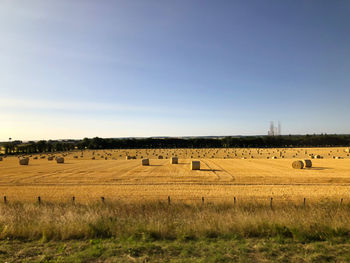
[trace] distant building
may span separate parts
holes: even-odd
[[[268,131],[268,136],[277,136],[281,135],[281,124],[278,120],[278,127],[275,127],[274,123],[272,120],[270,123],[270,129]]]

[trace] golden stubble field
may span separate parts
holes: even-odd
[[[31,155],[29,166],[19,165],[17,156],[9,156],[0,161],[0,195],[6,196],[8,201],[35,201],[38,195],[45,201],[58,201],[69,202],[74,195],[77,202],[90,202],[99,201],[102,195],[106,201],[113,200],[139,201],[153,199],[166,200],[169,195],[173,201],[200,201],[203,196],[207,202],[219,200],[231,201],[234,197],[241,202],[248,200],[268,200],[273,196],[274,202],[299,201],[305,197],[310,202],[322,199],[338,199],[343,198],[345,202],[350,201],[350,158],[346,148],[301,148],[269,149],[230,149],[169,149],[127,150],[90,150],[61,153],[55,153],[56,157],[65,155],[65,164],[57,164],[55,160],[49,161],[47,157],[51,154]],[[293,160],[310,158],[310,155],[320,155],[321,159],[312,159],[313,168],[298,170],[292,169],[291,164]],[[201,171],[190,170],[190,160],[201,160]],[[141,166],[141,158],[150,158],[150,166]],[[179,159],[179,164],[170,164],[169,158],[176,155]],[[126,156],[137,158],[127,160]]]

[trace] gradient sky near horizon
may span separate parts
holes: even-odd
[[[0,141],[11,139],[29,140],[95,137],[242,135],[266,134],[271,121],[282,121],[282,134],[350,133],[350,2],[345,0],[331,1],[313,0],[235,1],[183,0],[166,1],[154,0],[102,1],[84,0],[1,0],[0,5]]]

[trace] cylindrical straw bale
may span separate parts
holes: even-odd
[[[303,161],[304,167],[311,168],[312,166],[312,161],[308,159],[304,159]]]
[[[191,170],[200,170],[200,161],[192,161],[191,164]]]
[[[28,165],[29,163],[29,158],[27,157],[21,157],[19,160],[19,164],[22,165]]]
[[[64,163],[64,158],[62,157],[56,157],[56,162],[59,163]]]
[[[178,164],[178,158],[176,157],[171,157],[170,162],[172,164]]]
[[[302,161],[298,160],[299,161],[295,161],[292,163],[292,167],[295,169],[303,169],[304,167],[304,163]]]
[[[142,159],[142,165],[144,166],[148,166],[149,164],[149,159]]]

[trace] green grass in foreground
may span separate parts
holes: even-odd
[[[318,262],[350,262],[350,206],[327,200],[304,207],[293,203],[277,205],[271,209],[268,205],[255,202],[248,202],[235,206],[229,203],[205,204],[191,204],[175,203],[170,205],[158,202],[123,203],[119,202],[100,204],[76,204],[44,203],[40,205],[27,203],[10,203],[0,205],[0,262]]]
[[[318,262],[350,262],[350,243],[343,240],[321,241],[317,242],[305,243],[296,242],[291,239],[252,238],[244,239],[215,239],[210,239],[183,241],[175,240],[171,241],[159,240],[137,240],[98,239],[84,240],[52,241],[47,242],[33,241],[29,242],[19,241],[0,241],[0,262]]]

